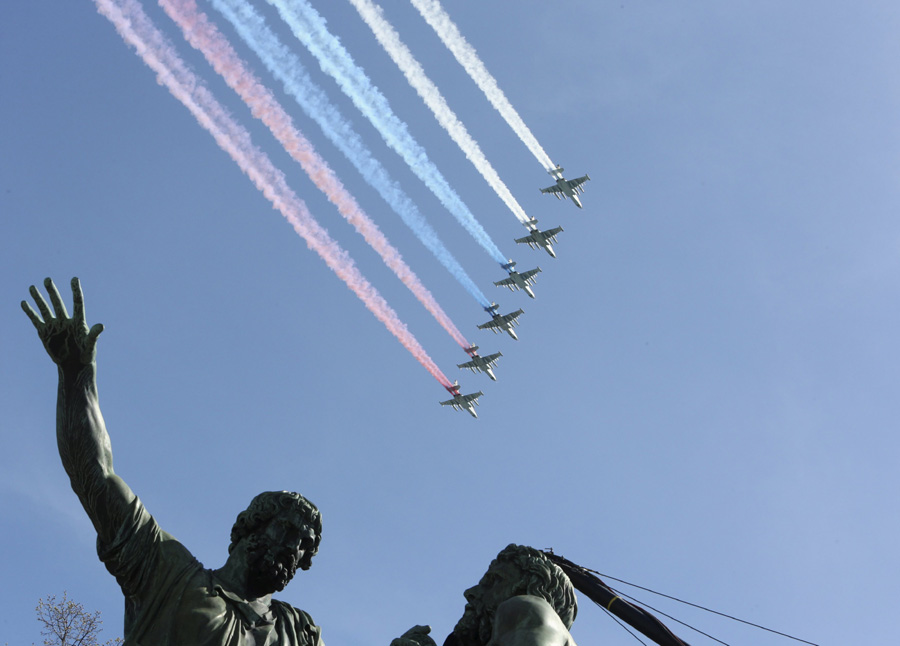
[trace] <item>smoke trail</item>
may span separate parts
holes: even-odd
[[[236,123],[180,58],[166,38],[157,30],[136,0],[94,0],[100,12],[111,21],[124,40],[135,48],[143,60],[157,75],[157,80],[188,108],[200,124],[212,134],[219,146],[228,153],[244,172],[292,225],[294,229],[363,302],[366,306],[436,379],[445,387],[452,385],[377,291],[361,274],[349,256],[327,233],[310,214],[306,206],[287,185],[283,174],[274,167],[266,155],[251,143],[249,133]]]
[[[269,129],[295,161],[299,163],[319,189],[337,206],[340,212],[379,254],[383,260],[462,348],[471,346],[427,289],[379,229],[344,187],[327,164],[316,152],[313,146],[296,128],[291,119],[268,89],[263,86],[205,14],[198,11],[195,0],[159,0],[160,5],[182,30],[189,43],[199,50],[230,87],[238,93],[251,110]]]
[[[475,50],[465,39],[437,0],[411,0],[412,3],[483,92],[494,107],[508,123],[513,130],[548,172],[556,167],[499,87],[496,81],[479,58]]]
[[[325,135],[347,158],[364,178],[394,210],[434,256],[483,307],[491,304],[442,242],[411,200],[368,149],[351,125],[328,99],[323,90],[312,81],[299,59],[283,44],[267,25],[264,18],[250,5],[240,0],[211,0],[214,7],[231,23],[241,38],[263,62],[266,67],[283,85],[286,93],[294,98],[303,111],[319,125]]]
[[[378,130],[385,142],[399,154],[413,171],[493,258],[501,265],[507,261],[490,237],[428,157],[425,151],[410,134],[405,124],[395,115],[386,99],[356,64],[337,39],[328,31],[323,18],[304,0],[266,0],[274,6],[295,35],[317,59],[324,72],[335,78],[345,93]]]
[[[526,222],[529,218],[487,159],[478,145],[450,107],[434,83],[428,78],[420,64],[393,28],[383,16],[382,8],[376,5],[370,0],[349,0],[373,32],[379,42],[435,116],[437,120],[472,163],[478,171],[520,222]]]

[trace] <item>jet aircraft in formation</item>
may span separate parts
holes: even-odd
[[[473,406],[478,404],[478,398],[484,394],[480,391],[475,393],[464,395],[460,395],[460,387],[457,380],[453,385],[446,388],[454,398],[449,400],[440,402],[442,406],[451,406],[456,410],[467,410],[476,420],[478,416]]]
[[[556,254],[551,245],[556,242],[556,236],[563,231],[562,227],[557,227],[543,231],[537,227],[537,219],[532,217],[523,224],[529,229],[529,235],[515,240],[516,243],[527,244],[533,249],[544,248],[550,256],[556,258]]]
[[[582,184],[590,179],[589,174],[573,180],[566,180],[563,176],[564,169],[558,163],[556,167],[548,172],[556,181],[555,185],[545,188],[540,189],[541,193],[548,193],[556,195],[557,199],[571,198],[575,205],[579,208],[583,208],[582,204],[578,196],[579,193],[585,193]]]
[[[459,368],[470,369],[473,373],[482,372],[488,375],[492,380],[497,381],[496,377],[493,372],[492,367],[503,354],[499,352],[483,357],[477,354],[478,346],[471,346],[464,351],[471,356],[471,360],[461,364],[457,364]]]
[[[505,331],[515,340],[519,340],[513,328],[519,324],[515,321],[523,312],[522,308],[505,315],[498,314],[499,305],[493,302],[492,305],[483,309],[492,315],[492,320],[477,326],[480,329],[489,329],[496,333]]]
[[[493,283],[497,286],[503,286],[508,287],[512,292],[521,289],[530,297],[534,300],[535,296],[531,288],[535,281],[534,275],[541,272],[540,267],[520,273],[515,270],[516,263],[510,259],[507,264],[501,266],[508,271],[509,277]]]
[[[556,181],[555,185],[540,189],[541,193],[552,193],[559,199],[571,198],[577,208],[584,208],[578,195],[584,192],[583,184],[591,179],[587,174],[573,180],[566,180],[563,175],[564,169],[558,164],[549,173]],[[528,244],[532,249],[544,248],[551,257],[557,258],[552,244],[557,242],[556,236],[563,231],[562,226],[542,231],[537,227],[537,218],[531,217],[524,224],[530,232],[527,236],[516,239],[515,243]],[[511,260],[502,267],[510,274],[507,278],[495,282],[495,286],[504,286],[513,291],[521,289],[531,298],[536,298],[531,288],[535,283],[535,275],[541,272],[540,267],[520,273],[515,270],[516,263]],[[492,320],[476,326],[480,329],[489,329],[496,333],[505,331],[515,340],[519,340],[513,328],[518,325],[517,319],[523,312],[522,308],[503,316],[498,313],[499,305],[494,303],[483,309],[492,315]],[[475,372],[483,372],[496,382],[496,377],[493,372],[493,367],[502,354],[500,352],[482,357],[477,352],[478,346],[471,346],[465,350],[472,359],[457,366]],[[467,410],[474,418],[478,417],[474,407],[483,393],[480,391],[466,395],[460,394],[460,387],[457,380],[453,385],[446,388],[454,398],[439,403],[443,406],[452,406],[455,410]]]

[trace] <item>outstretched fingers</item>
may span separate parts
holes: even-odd
[[[27,301],[21,301],[22,308],[33,324],[50,358],[64,370],[80,369],[93,363],[95,359],[97,340],[104,329],[103,325],[98,323],[89,329],[85,321],[84,302],[81,287],[78,278],[72,278],[71,285],[73,293],[74,317],[70,318],[58,289],[49,277],[43,282],[55,313],[55,317],[48,303],[35,286],[30,286],[29,290],[38,311]]]
[[[52,280],[49,277],[44,279],[44,284],[55,312],[58,319],[68,319],[68,313],[58,290]]]
[[[35,286],[31,284],[29,291],[37,306],[43,319],[43,323],[48,323],[53,317],[46,302],[43,297]]]
[[[73,295],[74,314],[73,318],[77,321],[84,322],[86,323],[83,292],[78,277],[73,277],[71,281],[71,287]]]
[[[27,301],[23,300],[21,304],[23,310],[32,322],[36,329],[40,330],[40,329],[43,324],[43,322],[38,315],[30,305]]]

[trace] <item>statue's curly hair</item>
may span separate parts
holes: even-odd
[[[544,599],[554,608],[567,629],[571,628],[577,614],[577,603],[573,584],[561,568],[547,558],[539,551],[532,547],[510,544],[499,553],[495,560],[497,562],[507,562],[518,568],[524,575],[515,592],[516,595],[533,595]]]
[[[321,514],[316,506],[299,493],[284,491],[278,492],[263,492],[254,497],[247,509],[238,515],[231,532],[230,554],[241,539],[254,535],[265,528],[274,518],[285,515],[292,515],[298,518],[299,522],[313,529],[315,536],[313,545],[306,551],[298,566],[305,571],[310,568],[312,557],[317,553],[322,531],[322,523]]]

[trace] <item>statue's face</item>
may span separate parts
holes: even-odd
[[[299,519],[288,516],[275,517],[266,527],[265,530],[249,537],[248,552],[249,579],[256,593],[262,595],[283,590],[299,568],[307,551],[312,549],[315,544],[315,533],[314,529],[302,523]]]
[[[464,592],[467,602],[463,616],[453,630],[464,645],[485,645],[491,638],[494,613],[499,605],[517,594],[523,575],[519,568],[510,563],[494,561],[478,584]]]

